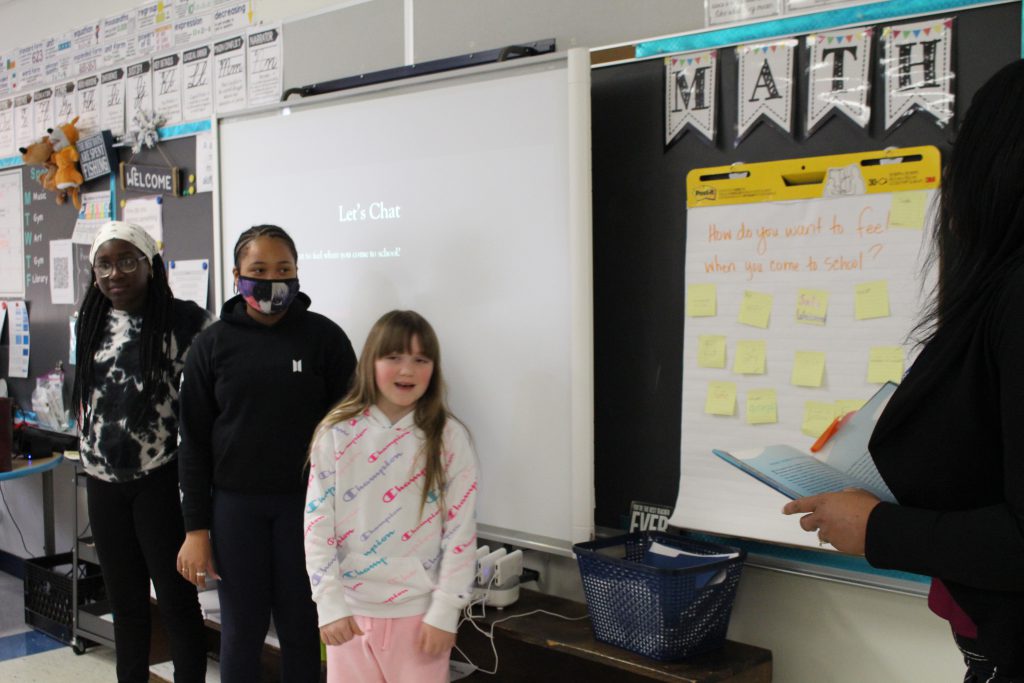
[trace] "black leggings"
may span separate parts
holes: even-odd
[[[979,651],[975,640],[954,634],[954,638],[964,658],[967,669],[964,679],[964,683],[1024,683],[1024,677],[1005,674],[985,656]]]
[[[272,614],[280,644],[281,656],[281,680],[285,683],[318,683],[320,679],[320,644],[317,613],[306,571],[303,538],[304,494],[246,494],[216,490],[214,494],[212,537],[216,570],[222,579],[218,583],[222,622],[220,664],[221,683],[252,683],[260,680],[260,656]]]
[[[134,481],[116,484],[88,476],[87,485],[89,517],[106,588],[114,617],[117,676],[119,683],[145,683],[149,682],[150,622],[150,578],[155,586],[161,619],[169,636],[176,683],[200,683],[205,680],[206,662],[205,630],[195,587],[177,572],[177,553],[185,537],[178,488],[177,463],[171,462]]]

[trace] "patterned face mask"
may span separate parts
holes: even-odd
[[[282,280],[271,280],[257,279],[239,276],[237,283],[238,290],[249,306],[262,314],[275,314],[287,310],[299,291],[299,280],[295,278]]]

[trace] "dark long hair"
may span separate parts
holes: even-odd
[[[924,344],[933,338],[940,328],[969,316],[991,297],[990,288],[1002,281],[1010,270],[1024,261],[1024,119],[1019,108],[1024,101],[1024,60],[1017,60],[997,72],[976,93],[961,126],[943,175],[938,214],[928,266],[938,264],[938,279],[929,304],[912,334]]]
[[[152,277],[148,281],[147,291],[142,310],[142,324],[139,348],[143,386],[140,399],[133,415],[127,416],[129,428],[138,425],[147,410],[153,406],[160,386],[171,372],[171,362],[169,355],[173,325],[173,297],[162,258],[158,253],[151,260]],[[80,428],[84,404],[90,400],[95,381],[94,356],[102,340],[111,304],[108,298],[95,286],[96,276],[91,270],[90,285],[83,299],[76,323],[76,351],[77,369],[72,390],[72,405],[76,411]]]

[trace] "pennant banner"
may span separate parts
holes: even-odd
[[[901,120],[916,110],[927,112],[936,118],[941,125],[949,124],[953,117],[955,98],[953,90],[952,49],[953,19],[941,18],[936,20],[886,27],[882,31],[885,96],[884,117],[886,132],[890,132]]]
[[[717,86],[717,50],[665,57],[665,142],[666,146],[689,130],[695,130],[710,142],[714,142],[716,134]]]
[[[763,119],[771,122],[787,133],[791,133],[794,89],[794,59],[797,42],[794,38],[765,44],[740,46],[736,48],[738,67],[738,114],[736,143],[740,142],[755,125]]]
[[[823,122],[837,112],[844,114],[861,127],[866,128],[870,120],[871,110],[869,100],[870,81],[869,70],[873,29],[863,28],[808,35],[806,39],[809,55],[807,115],[805,134],[810,135],[818,129]]]

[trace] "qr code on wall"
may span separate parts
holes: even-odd
[[[53,269],[53,286],[57,289],[69,289],[70,271],[69,257],[55,257],[52,265]]]

